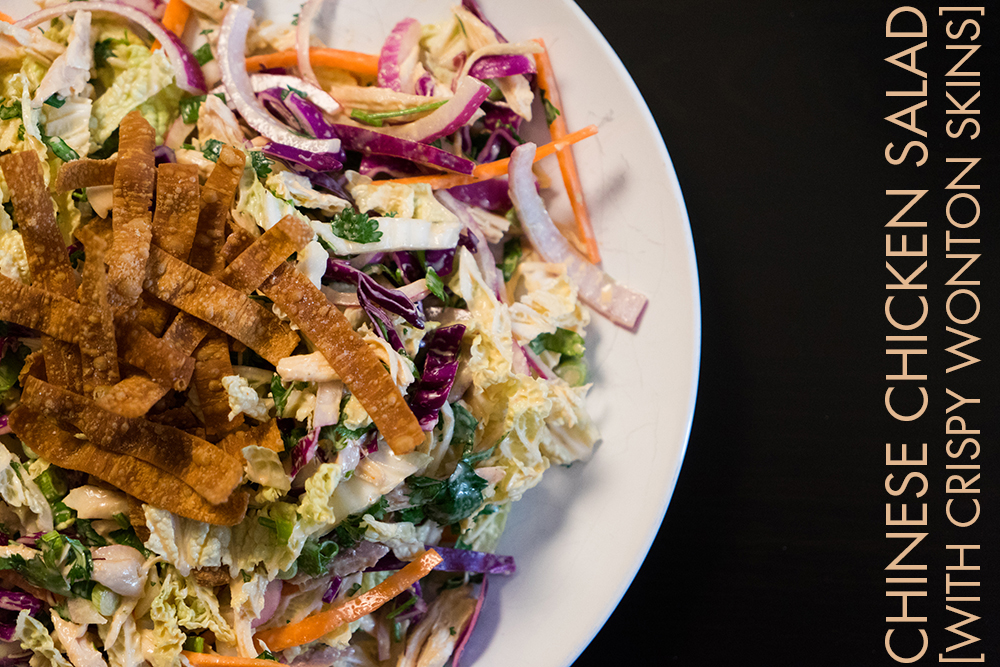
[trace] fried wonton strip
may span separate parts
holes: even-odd
[[[194,316],[232,336],[272,363],[289,354],[299,343],[298,335],[266,308],[242,293],[174,258],[154,246],[150,255],[150,270],[144,287],[154,296]],[[184,347],[173,338],[167,339],[183,351]]]
[[[178,313],[177,309],[160,301],[145,291],[140,297],[141,304],[133,324],[144,328],[160,338]]]
[[[168,342],[156,337],[146,329],[133,324],[117,327],[117,339],[120,355],[127,363],[146,372],[155,381],[167,387],[172,387],[179,391],[185,390],[189,385],[195,363],[194,359],[176,348]]]
[[[157,414],[148,416],[147,420],[157,423],[167,424],[186,431],[200,427],[200,422],[195,414],[187,406],[176,407]]]
[[[323,355],[337,374],[369,414],[381,434],[396,454],[408,453],[425,440],[418,422],[385,368],[371,349],[353,329],[340,310],[333,306],[311,281],[291,265],[286,263],[279,268],[260,288],[300,329]]]
[[[155,132],[137,109],[125,116],[120,125],[120,137],[117,166],[115,171],[112,218],[114,235],[109,262],[109,281],[112,287],[112,305],[118,315],[135,305],[141,292],[150,247],[152,218],[150,211],[155,184],[156,172],[152,153],[155,143]]]
[[[134,375],[124,379],[103,393],[95,402],[96,406],[124,417],[140,417],[146,414],[169,391],[169,387],[159,384],[145,375]]]
[[[77,439],[74,434],[62,429],[56,421],[36,413],[22,405],[10,415],[10,424],[13,432],[43,458],[60,467],[88,473],[151,505],[168,510],[180,516],[212,524],[232,526],[238,524],[245,516],[249,495],[244,491],[234,492],[223,504],[211,505],[191,487],[180,480],[139,459],[106,451],[89,442]]]
[[[285,449],[276,418],[249,429],[233,432],[218,443],[219,447],[228,454],[242,459],[242,448],[253,445],[267,448],[279,453]]]
[[[87,310],[87,316],[81,323],[81,338],[79,349],[83,364],[82,381],[82,390],[85,395],[92,396],[101,389],[115,384],[119,381],[118,353],[113,316],[108,300],[108,288],[105,264],[106,242],[96,234],[83,234],[87,259],[84,264],[82,281],[79,290],[79,301]]]
[[[157,168],[156,205],[152,222],[152,243],[181,261],[187,261],[193,244],[198,223],[201,197],[200,193],[197,166],[173,163],[164,163]]]
[[[55,186],[56,191],[61,192],[96,186],[104,186],[113,185],[117,163],[117,159],[95,160],[87,158],[82,158],[65,163],[61,166],[57,175]]]
[[[234,420],[229,419],[230,407],[228,393],[220,380],[224,377],[234,374],[229,355],[228,337],[216,329],[206,336],[195,352],[195,369],[194,380],[204,420],[207,437],[209,441],[215,442],[242,425],[244,420],[242,414],[238,414]]]
[[[0,165],[9,188],[14,212],[23,241],[32,280],[35,286],[71,299],[75,298],[76,278],[69,261],[63,237],[56,222],[53,203],[44,182],[41,163],[36,153],[31,150],[2,156]],[[43,335],[42,345],[51,380],[56,384],[79,392],[82,372],[79,350],[71,344]]]
[[[25,383],[21,402],[31,409],[72,424],[85,434],[90,442],[108,451],[138,458],[182,480],[213,504],[224,502],[242,479],[242,465],[233,457],[227,455],[210,443],[171,426],[156,424],[140,418],[128,418],[100,409],[88,398],[74,394],[48,383],[29,377]]]
[[[86,316],[86,310],[78,303],[35,287],[29,286],[0,274],[0,319],[37,330],[44,334],[65,342],[77,344],[80,340],[80,323]]]
[[[218,253],[225,240],[225,228],[237,189],[244,170],[245,156],[242,152],[228,145],[223,145],[215,165],[201,191],[201,210],[188,264],[209,275],[216,275],[225,265]]]
[[[293,216],[286,216],[256,240],[240,228],[235,228],[219,253],[228,264],[218,277],[221,282],[245,295],[257,289],[264,280],[292,254],[299,251],[309,243],[314,234],[306,222]],[[194,349],[210,329],[204,322],[184,313],[180,313],[163,337],[182,350]]]

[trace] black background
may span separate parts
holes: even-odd
[[[957,641],[944,628],[959,619],[944,610],[945,543],[982,543],[982,605],[966,607],[984,619],[965,628],[983,640],[963,651],[995,658],[998,646],[994,533],[996,489],[989,489],[992,433],[997,432],[992,333],[996,328],[995,230],[989,177],[993,179],[989,71],[998,71],[988,8],[978,58],[983,75],[983,133],[977,140],[961,143],[944,138],[944,74],[952,61],[936,6],[927,3],[652,1],[578,0],[629,69],[659,125],[687,201],[699,267],[703,320],[702,365],[693,432],[676,491],[649,556],[619,607],[576,665],[639,664],[893,665],[883,647],[887,616],[899,612],[887,599],[884,568],[900,549],[885,538],[885,465],[886,442],[929,442],[929,535],[915,562],[927,563],[928,598],[911,602],[910,613],[927,615],[932,646],[919,664],[937,663],[937,655]],[[885,373],[896,371],[886,359],[884,226],[901,204],[884,194],[886,188],[934,187],[923,213],[930,221],[930,354],[925,360],[932,406],[917,426],[901,427],[884,412]],[[984,340],[971,346],[983,362],[953,378],[943,372],[953,358],[942,350],[956,341],[946,333],[944,248],[943,187],[953,174],[942,167],[944,152],[984,157],[979,174],[983,213],[974,235],[981,237],[981,316],[966,328]],[[882,154],[890,140],[899,147],[910,139],[882,118],[909,105],[884,95],[893,86],[919,88],[916,76],[895,72],[883,59],[920,41],[886,39],[884,21],[894,6],[917,4],[930,21],[928,45],[917,63],[930,73],[929,107],[919,121],[929,132],[930,162],[923,168],[889,166]],[[944,508],[945,386],[982,398],[981,405],[966,410],[983,428],[983,515],[969,534],[947,529]]]

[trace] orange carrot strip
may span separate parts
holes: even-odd
[[[179,37],[183,35],[187,23],[190,15],[190,7],[182,0],[168,0],[161,23],[165,28]],[[157,40],[153,45],[152,50],[160,49],[160,44]]]
[[[15,23],[14,19],[8,15],[2,12],[0,12],[0,21],[6,22],[9,23]]]
[[[310,62],[314,65],[341,69],[360,74],[372,76],[377,76],[379,56],[350,51],[327,48],[310,48]],[[292,49],[270,54],[254,56],[246,58],[246,67],[249,72],[256,72],[271,68],[291,67],[297,65],[298,60],[296,51]]]
[[[586,248],[588,259],[595,264],[600,262],[600,254],[591,223],[571,146],[556,152],[564,183],[577,224],[577,230]],[[542,47],[542,51],[534,55],[536,63],[538,87],[556,109],[562,111],[561,99],[550,60],[543,39],[533,40]],[[565,117],[559,112],[549,126],[552,140],[560,140],[568,134]]]
[[[430,185],[434,189],[445,189],[491,179],[506,174],[509,166],[509,158],[478,165],[475,169],[472,176],[449,174],[440,174],[392,179],[376,182],[380,184],[385,183],[414,184],[425,183]],[[552,142],[542,145],[536,149],[535,162],[597,133],[598,129],[596,125],[589,125]]]
[[[274,661],[254,658],[246,658],[234,656],[227,656],[189,651],[182,651],[181,654],[195,667],[287,667],[286,665]]]
[[[299,622],[262,631],[256,634],[255,639],[266,644],[269,650],[278,651],[297,646],[316,640],[342,625],[358,619],[375,611],[425,576],[443,560],[434,549],[422,551],[416,558],[383,582],[362,595],[344,601],[326,611],[315,614]]]

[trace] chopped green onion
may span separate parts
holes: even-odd
[[[190,636],[192,637],[187,637],[183,645],[184,650],[200,653],[205,653],[205,643],[203,638],[199,636]]]
[[[256,659],[263,660],[268,660],[277,662],[278,660],[276,656],[269,650],[266,650],[258,655]]]
[[[74,523],[76,516],[75,511],[70,508],[60,500],[52,504],[53,524],[57,530],[62,530],[67,528]]]
[[[223,144],[224,143],[216,139],[209,139],[204,145],[203,150],[203,154],[205,158],[215,162],[218,160]]]
[[[60,108],[66,103],[66,99],[59,96],[58,94],[54,93],[48,98],[43,103],[54,108]]]
[[[214,59],[214,55],[213,55],[209,44],[205,43],[193,53],[193,54],[199,65],[204,65]]]
[[[392,641],[398,643],[402,641],[402,626],[401,622],[397,621],[393,621],[392,628]]]
[[[79,159],[79,154],[59,137],[45,137],[48,146],[56,156],[64,162],[68,162]]]
[[[497,84],[494,79],[487,79],[483,81],[490,87],[490,92],[487,98],[490,101],[499,101],[504,99],[504,94]]]
[[[258,517],[258,523],[272,530],[275,534],[277,541],[282,544],[287,544],[292,535],[294,528],[294,522],[283,518],[274,519],[267,517]]]
[[[273,163],[262,151],[251,151],[250,154],[251,164],[259,179],[263,181],[272,171],[271,167]]]
[[[505,282],[509,282],[513,274],[522,259],[523,253],[521,242],[519,238],[512,238],[505,243],[503,247],[503,258],[499,268],[501,269],[503,276]]]
[[[51,468],[47,468],[35,478],[35,482],[47,500],[51,503],[62,499],[66,495],[67,491],[66,485],[57,472]]]
[[[576,387],[584,385],[587,381],[588,369],[586,363],[583,358],[573,358],[562,362],[552,370],[572,387]]]
[[[102,616],[111,616],[115,613],[120,601],[120,595],[100,584],[96,584],[91,594],[91,602]]]
[[[189,124],[194,124],[197,122],[201,103],[205,100],[206,95],[184,98],[179,104],[180,115],[184,123]]]
[[[10,106],[6,106],[0,107],[0,120],[11,120],[22,116],[21,100],[14,100]]]
[[[353,109],[351,113],[352,118],[361,122],[377,127],[382,127],[385,119],[420,113],[436,109],[443,105],[448,100],[441,100],[414,107],[395,111],[377,112],[368,112],[358,109]]]
[[[409,598],[406,602],[400,605],[386,615],[387,619],[391,620],[407,609],[415,604],[418,598],[414,595]]]

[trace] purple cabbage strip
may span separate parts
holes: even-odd
[[[42,609],[43,603],[41,600],[30,594],[24,592],[0,590],[0,609],[12,611],[16,611],[27,610],[32,616]]]
[[[332,602],[339,592],[343,582],[341,577],[334,576],[331,580],[328,590],[323,594],[322,602],[328,604]]]
[[[436,84],[434,78],[430,73],[425,71],[423,75],[415,82],[415,94],[423,96],[433,96],[435,91]]]
[[[482,582],[479,595],[471,618],[459,638],[454,649],[451,662],[451,667],[459,667],[461,657],[463,654],[468,641],[477,623],[484,602],[488,591],[488,577],[484,576]]]
[[[471,175],[475,166],[474,162],[430,145],[390,136],[369,129],[340,124],[334,126],[345,150],[356,151],[366,155],[372,154],[399,157],[418,163],[466,175]]]
[[[425,250],[425,260],[428,267],[433,269],[436,274],[440,277],[445,277],[450,275],[453,270],[454,259],[456,248],[451,249],[435,250]]]
[[[325,190],[349,202],[353,205],[354,203],[353,197],[346,191],[342,180],[328,174],[307,169],[299,173],[301,173],[306,176],[314,187]]]
[[[353,284],[357,286],[360,301],[363,292],[374,304],[387,311],[402,317],[411,324],[419,328],[423,328],[424,322],[417,312],[415,305],[403,294],[397,290],[383,286],[363,272],[350,266],[347,262],[330,258],[328,262],[325,277],[332,280]]]
[[[496,129],[492,131],[490,136],[483,148],[476,157],[477,163],[483,163],[493,161],[499,158],[502,148],[500,141],[506,142],[512,150],[522,144],[513,136],[508,128],[504,126]]]
[[[426,352],[421,378],[410,389],[408,403],[424,431],[431,431],[437,423],[440,410],[446,402],[458,369],[462,338],[466,328],[463,324],[455,324],[437,329],[429,335],[422,352]]]
[[[319,435],[320,429],[316,428],[311,431],[305,436],[299,440],[293,448],[291,454],[291,465],[290,476],[293,478],[315,457],[318,449]]]
[[[484,127],[491,132],[496,130],[505,125],[511,126],[515,131],[519,131],[520,126],[522,119],[518,114],[509,108],[488,102],[483,105],[485,115],[482,120]]]
[[[469,550],[427,545],[428,549],[433,548],[442,558],[442,562],[435,567],[435,571],[458,573],[466,572],[471,573],[506,575],[513,575],[516,571],[516,565],[513,557]],[[365,570],[366,572],[396,570],[400,569],[408,563],[398,559],[390,552],[381,559],[373,566]]]
[[[176,159],[174,151],[170,148],[164,145],[158,145],[153,150],[154,161],[156,166],[166,163],[175,163]]]
[[[7,642],[13,642],[16,629],[16,625],[0,624],[0,641]],[[12,663],[15,664],[21,664],[19,663]]]
[[[461,202],[495,212],[508,212],[512,206],[509,194],[508,183],[506,177],[502,177],[454,187],[445,190],[456,199]]]
[[[366,155],[362,158],[358,172],[375,180],[380,175],[384,174],[392,178],[406,177],[419,174],[421,170],[412,162],[402,158],[380,155]]]
[[[407,283],[412,283],[420,279],[422,272],[418,260],[413,252],[407,251],[399,251],[392,253],[393,259],[400,270]]]
[[[478,250],[479,239],[471,229],[466,229],[460,234],[458,245],[464,247],[469,250],[471,254],[476,254]]]
[[[305,166],[310,169],[321,172],[340,170],[343,166],[342,160],[338,159],[338,155],[333,153],[315,153],[295,148],[287,145],[270,142],[263,147],[262,152],[271,157]]]
[[[469,75],[479,80],[523,74],[534,74],[536,70],[534,60],[526,56],[509,54],[511,55],[497,55],[480,57],[469,70]]]
[[[299,122],[297,118],[285,104],[282,96],[289,92],[285,89],[275,87],[263,91],[257,94],[257,98],[270,113],[290,127],[298,131],[304,131],[305,129]]]
[[[37,532],[31,534],[23,535],[16,540],[17,543],[32,547],[36,545],[38,539],[46,533],[41,532]]]
[[[388,341],[391,346],[398,352],[405,352],[405,348],[393,324],[391,316],[380,307],[373,303],[364,287],[364,283],[360,283],[357,293],[360,304],[367,314],[374,320],[378,320],[384,327],[375,327],[377,333]]]

